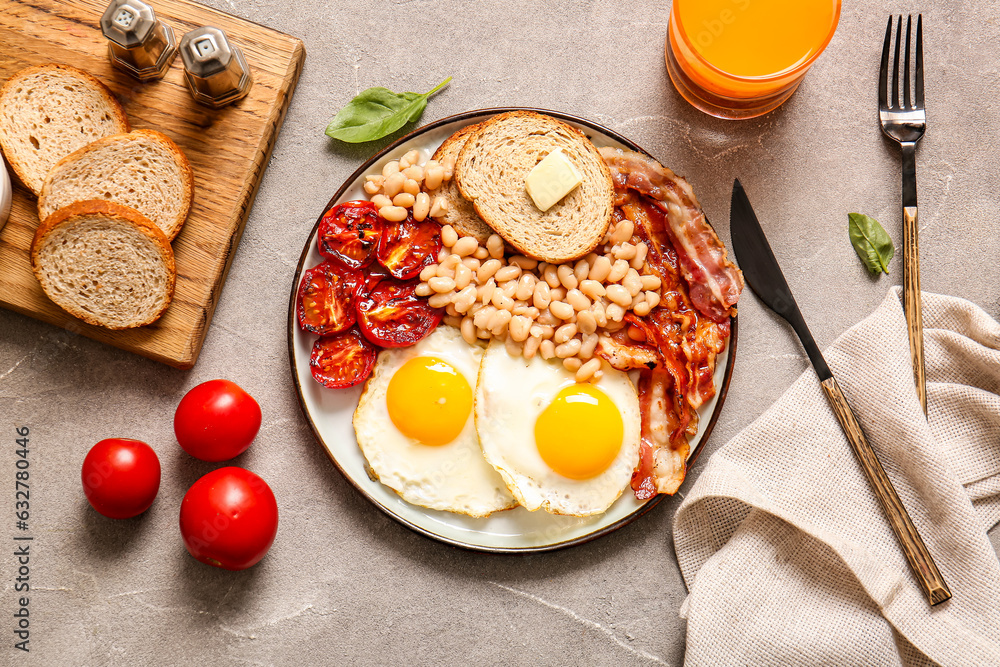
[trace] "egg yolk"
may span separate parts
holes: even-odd
[[[622,446],[624,429],[621,415],[612,400],[602,391],[590,384],[577,384],[563,388],[539,416],[535,424],[535,435],[536,445],[543,460],[552,470],[567,478],[581,480],[592,478],[607,469],[617,456]]]
[[[467,380],[450,364],[435,357],[418,357],[408,360],[394,375],[387,386],[386,397],[389,415],[396,428],[405,435],[426,445],[439,446],[451,442],[462,432],[472,408],[472,392]]]

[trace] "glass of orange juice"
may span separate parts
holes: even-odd
[[[669,75],[680,94],[695,107],[713,116],[734,119],[750,118],[769,112],[784,102],[795,91],[808,69],[832,39],[839,20],[842,0],[673,0],[669,20],[665,57]]]

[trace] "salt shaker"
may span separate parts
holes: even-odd
[[[180,50],[185,69],[185,77],[191,93],[199,103],[215,108],[220,108],[246,96],[253,82],[251,73],[240,49],[229,41],[224,31],[215,27],[206,26],[187,32],[180,42]]]
[[[171,64],[178,51],[172,28],[156,18],[154,9],[141,0],[111,0],[100,21],[103,34],[109,41],[109,57],[113,65],[141,81],[145,81],[162,78]]]

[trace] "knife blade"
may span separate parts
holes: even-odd
[[[918,582],[932,606],[951,598],[951,593],[867,438],[848,402],[811,335],[741,183],[735,179],[732,193],[730,229],[733,250],[748,285],[765,304],[789,323],[796,332],[814,367],[823,390],[876,496]]]

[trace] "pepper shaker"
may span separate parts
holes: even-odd
[[[154,9],[141,0],[111,0],[100,21],[103,34],[109,41],[109,58],[114,66],[125,71],[140,81],[145,81],[162,78],[171,64],[178,51],[172,28],[156,18]]]
[[[215,108],[220,108],[246,96],[252,84],[252,76],[241,50],[229,41],[224,31],[215,27],[205,26],[186,33],[180,42],[180,50],[185,69],[185,77],[191,93],[199,103]]]

